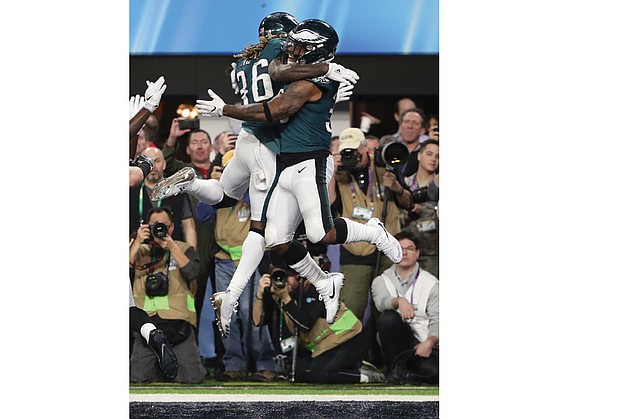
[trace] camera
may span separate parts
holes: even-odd
[[[200,128],[200,121],[197,119],[188,119],[184,120],[180,120],[178,124],[179,125],[179,129],[183,130],[188,129],[192,130],[196,130]]]
[[[150,297],[161,296],[165,296],[168,294],[169,286],[169,281],[168,276],[161,272],[156,272],[148,275],[146,279],[146,294]]]
[[[154,223],[149,225],[149,229],[152,241],[155,238],[163,238],[167,235],[168,231],[168,229],[167,225],[161,222],[156,222]]]
[[[341,161],[341,165],[342,169],[347,170],[354,170],[358,165],[359,157],[359,153],[357,149],[347,148],[349,149],[344,149],[340,151]]]
[[[428,187],[423,187],[410,191],[412,196],[412,202],[415,203],[421,203],[426,202],[430,200],[428,193]]]
[[[272,280],[272,283],[276,288],[281,289],[285,288],[285,287],[288,282],[288,275],[285,271],[279,270],[275,270],[277,271],[272,272],[271,276]]]
[[[394,141],[382,146],[377,147],[375,151],[375,165],[379,167],[384,167],[388,170],[392,170],[397,167],[406,162],[409,155],[409,152],[406,146],[402,142]]]

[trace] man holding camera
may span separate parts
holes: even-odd
[[[355,222],[364,224],[374,217],[381,217],[388,232],[394,234],[400,231],[399,216],[399,207],[404,208],[408,201],[406,189],[401,185],[392,171],[386,170],[385,164],[382,160],[382,149],[377,150],[374,158],[370,158],[364,133],[358,128],[347,128],[339,136],[339,152],[334,158],[338,169],[330,183],[330,202],[333,211]],[[375,245],[365,242],[340,244],[340,270],[347,279],[347,286],[342,289],[341,298],[359,319],[363,318],[368,302],[368,291],[372,280],[376,274],[377,265],[380,272],[389,267],[392,262],[386,256],[379,253]],[[387,190],[393,191],[386,197]],[[376,165],[376,159],[382,167]]]
[[[170,207],[173,214],[173,221],[179,228],[174,232],[173,239],[184,241],[195,248],[197,244],[197,238],[196,225],[189,199],[186,195],[173,196],[157,202],[157,203],[151,201],[153,187],[163,178],[163,174],[166,168],[166,162],[161,150],[155,147],[148,147],[143,151],[143,155],[149,158],[153,163],[153,167],[149,174],[145,177],[144,182],[130,189],[130,233],[134,233],[139,226],[141,221],[145,219],[146,215],[152,207],[164,205]]]
[[[362,361],[369,347],[371,336],[364,331],[360,320],[340,301],[340,308],[333,324],[327,324],[325,306],[321,303],[317,290],[308,280],[302,279],[293,271],[286,267],[277,267],[271,266],[271,274],[264,274],[259,282],[252,313],[254,326],[271,323],[275,315],[278,319],[278,336],[283,353],[294,358],[288,363],[292,365],[291,380],[297,382],[342,384],[355,383],[383,382],[385,378],[382,373],[371,365]],[[293,349],[297,344],[297,352]]]
[[[404,176],[410,176],[417,171],[418,165],[417,152],[423,140],[423,136],[425,131],[425,123],[426,117],[423,109],[415,108],[405,109],[400,115],[398,130],[395,134],[384,136],[380,139],[380,144],[385,145],[391,142],[396,141],[400,142],[406,146],[409,152],[406,163],[400,166],[400,173]]]
[[[154,324],[165,333],[178,359],[178,373],[174,381],[182,383],[200,383],[207,373],[201,363],[195,336],[196,316],[194,301],[198,271],[198,258],[194,248],[185,242],[173,240],[171,236],[174,230],[174,225],[170,208],[163,206],[149,210],[146,224],[141,225],[138,229],[136,237],[130,245],[130,267],[135,270],[133,289],[135,305],[147,312]],[[157,366],[157,359],[155,355],[140,336],[135,335],[134,343],[130,363],[130,382],[162,381],[163,377],[161,370]]]

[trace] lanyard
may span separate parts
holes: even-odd
[[[413,304],[413,292],[419,276],[420,275],[420,271],[421,269],[419,265],[418,264],[417,271],[413,280],[413,282],[411,286],[411,292],[410,303]],[[406,291],[402,294],[405,296],[406,295]],[[401,286],[402,288],[402,283]]]
[[[144,183],[142,183],[140,188],[139,197],[139,213],[142,220],[144,220],[144,210],[143,212],[144,205],[143,201],[144,195]],[[158,209],[161,206],[162,200],[158,201],[157,200],[157,205]]]

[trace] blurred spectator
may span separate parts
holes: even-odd
[[[375,152],[375,151],[379,145],[379,140],[376,136],[372,135],[365,135],[366,141],[367,143],[368,153],[372,160],[373,158],[374,160]]]
[[[162,150],[167,163],[166,177],[175,173],[184,167],[190,166],[194,168],[200,178],[208,178],[211,165],[211,139],[208,133],[201,129],[196,130],[184,129],[179,129],[179,121],[186,119],[184,118],[173,118],[168,136]],[[179,146],[178,139],[189,132],[189,137],[187,143],[186,152],[190,159],[189,163],[177,159],[176,154]]]
[[[162,179],[166,164],[161,150],[155,147],[149,147],[142,153],[153,161],[153,168],[140,185],[129,189],[130,211],[130,234],[134,234],[136,230],[145,219],[146,215],[152,207],[164,205],[170,207],[173,214],[173,221],[177,227],[173,237],[176,240],[181,240],[186,242],[193,247],[197,246],[197,238],[196,225],[193,217],[194,215],[191,207],[189,198],[184,195],[173,196],[157,202],[152,202],[150,198],[154,185]]]
[[[284,334],[280,334],[282,348],[291,357],[297,356],[290,363],[293,369],[290,373],[294,382],[345,384],[352,383],[384,382],[385,378],[383,374],[371,365],[362,361],[368,350],[372,336],[364,332],[361,322],[342,302],[334,323],[330,325],[325,321],[326,312],[324,304],[320,301],[318,293],[309,280],[300,280],[297,274],[287,268],[272,267],[271,273],[261,276],[252,311],[254,325],[262,325],[273,321],[274,317],[279,320],[277,326],[281,331],[285,324],[288,338],[283,338]],[[299,346],[296,351],[286,350],[295,345]]]
[[[380,313],[377,323],[378,337],[382,351],[384,364],[389,372],[388,382],[404,382],[437,384],[439,379],[439,283],[437,278],[419,267],[417,260],[419,254],[418,241],[411,233],[403,231],[395,235],[403,249],[403,259],[399,264],[395,264],[373,280],[372,287],[372,294],[375,305]]]
[[[385,123],[380,119],[366,112],[361,112],[360,129],[366,134],[379,137],[379,138],[390,134],[390,123]],[[394,105],[394,111],[393,115],[394,119],[397,123],[400,123],[400,117],[405,110],[412,109],[417,107],[414,101],[409,98],[400,98]]]
[[[170,207],[159,207],[150,210],[145,224],[141,225],[130,247],[130,267],[135,270],[133,289],[135,304],[144,310],[151,318],[153,323],[166,334],[178,361],[178,373],[173,381],[181,383],[201,383],[207,373],[201,363],[194,330],[197,324],[194,302],[196,287],[195,280],[199,272],[198,257],[193,247],[184,242],[171,239],[174,227]],[[157,366],[157,359],[151,348],[147,346],[141,336],[136,333],[130,361],[130,382],[144,382],[161,381],[163,377],[161,370]]]
[[[439,166],[439,143],[435,140],[428,140],[420,146],[418,153],[419,166],[416,173],[409,177],[405,178],[405,182],[410,190],[413,202],[406,220],[406,224],[403,229],[413,232],[420,240],[420,254],[418,260],[423,269],[439,278],[439,249],[438,182],[435,182],[437,170]]]
[[[430,115],[428,118],[426,129],[429,139],[431,139],[439,141],[439,120],[437,115]]]

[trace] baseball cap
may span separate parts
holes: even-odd
[[[345,149],[356,149],[362,144],[366,145],[365,137],[363,132],[358,128],[347,128],[340,133],[339,140],[339,152]]]

